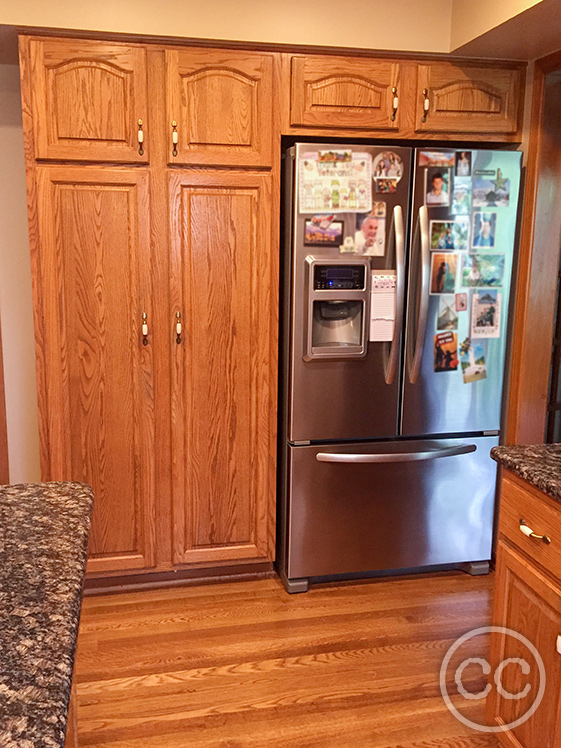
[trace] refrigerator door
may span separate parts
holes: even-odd
[[[290,579],[384,570],[408,569],[440,564],[456,564],[490,559],[491,555],[496,476],[496,465],[489,456],[490,449],[498,443],[497,436],[427,441],[409,441],[363,444],[289,447],[288,518],[289,533],[285,574]]]
[[[438,149],[415,151],[413,230],[409,258],[405,364],[403,374],[402,420],[401,433],[407,435],[449,434],[471,432],[498,431],[500,427],[508,317],[520,181],[521,153],[509,151],[457,151]]]
[[[384,438],[397,436],[399,412],[401,340],[405,295],[405,233],[408,215],[412,150],[408,148],[318,144],[297,144],[287,155],[285,176],[288,187],[290,219],[285,238],[285,274],[290,280],[288,316],[283,325],[289,337],[284,375],[287,383],[287,438],[289,442]],[[395,323],[389,334],[390,340],[370,342],[370,270],[397,272]],[[321,158],[350,158],[349,153],[356,162],[356,178],[349,179],[344,162],[338,177],[338,166],[322,166]],[[356,263],[366,263],[366,287],[361,290],[351,274],[360,271]],[[367,338],[365,348],[356,333],[366,321]]]

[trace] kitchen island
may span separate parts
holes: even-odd
[[[557,445],[506,446],[494,448],[490,455],[503,466],[499,514],[493,624],[503,629],[491,634],[491,671],[494,675],[487,699],[487,723],[499,731],[497,737],[505,748],[542,748],[561,744],[561,446]],[[498,677],[504,692],[494,687]]]
[[[0,745],[4,748],[52,748],[64,746],[87,553],[93,495],[92,489],[84,484],[64,482],[0,486],[0,675]]]

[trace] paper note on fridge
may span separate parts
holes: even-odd
[[[396,270],[376,270],[371,272],[370,328],[369,341],[376,342],[390,341],[393,339],[396,298]]]

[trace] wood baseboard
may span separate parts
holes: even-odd
[[[224,567],[213,569],[183,569],[179,570],[117,577],[90,579],[85,580],[84,596],[89,596],[114,593],[180,586],[211,584],[253,580],[274,577],[276,573],[273,568],[272,562],[250,565]]]

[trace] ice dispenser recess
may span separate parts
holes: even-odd
[[[306,315],[307,325],[304,355],[306,361],[337,358],[342,359],[364,357],[367,352],[367,331],[369,295],[370,260],[366,258],[355,258],[351,259],[333,258],[327,259],[309,256],[305,259],[307,274]]]

